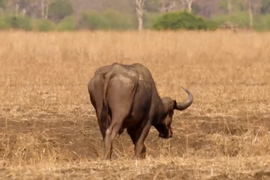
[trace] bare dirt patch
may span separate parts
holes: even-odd
[[[202,170],[186,164],[191,159],[194,157],[198,158],[198,163],[204,159],[219,159],[219,157],[228,157],[233,163],[233,158],[237,159],[242,156],[257,156],[268,154],[265,150],[270,148],[269,144],[264,146],[266,149],[256,149],[256,144],[250,149],[244,144],[250,144],[243,138],[253,136],[259,138],[264,138],[256,132],[255,127],[252,133],[249,127],[245,127],[246,131],[236,129],[236,133],[232,133],[243,119],[225,119],[231,123],[225,123],[224,118],[200,117],[184,117],[175,117],[174,128],[174,137],[169,140],[165,140],[158,138],[156,130],[153,127],[146,141],[147,147],[147,159],[154,162],[157,160],[161,162],[149,168],[145,165],[144,170],[139,171],[133,168],[120,164],[123,160],[133,165],[138,162],[131,160],[133,153],[133,147],[130,139],[126,132],[114,141],[114,146],[113,161],[117,161],[120,166],[115,166],[102,161],[103,151],[103,142],[101,142],[101,136],[95,118],[85,118],[74,120],[60,116],[57,121],[49,119],[50,117],[45,118],[46,120],[30,119],[26,122],[22,122],[18,120],[9,120],[7,127],[1,120],[1,140],[0,153],[4,155],[3,159],[5,163],[0,171],[0,176],[5,177],[16,177],[20,174],[24,177],[22,170],[14,173],[9,167],[15,161],[23,161],[21,165],[25,166],[34,162],[47,161],[47,158],[59,165],[59,161],[64,165],[60,166],[60,170],[50,170],[50,174],[37,174],[35,177],[39,179],[53,177],[65,177],[77,179],[82,178],[90,178],[90,174],[96,174],[96,177],[102,176],[105,179],[117,179],[123,177],[125,173],[130,172],[128,178],[135,179],[199,179],[236,179],[234,178],[257,179],[269,175],[263,171],[254,174],[250,173],[231,172],[223,175],[221,170],[215,175],[211,175],[211,169]],[[90,163],[89,167],[64,167],[68,164],[73,164],[84,160],[85,166]],[[249,123],[264,123],[266,119],[260,119],[253,118],[254,122]],[[223,162],[226,167],[235,166],[235,164],[230,165],[230,162]],[[248,167],[249,171],[258,165]],[[182,165],[180,167],[177,161],[181,161]],[[260,142],[257,146],[261,147],[263,146]],[[257,132],[261,132],[258,128]],[[211,166],[212,161],[208,166]],[[133,174],[129,171],[134,171]]]

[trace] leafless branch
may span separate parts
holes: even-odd
[[[192,4],[194,0],[179,0],[179,1],[183,6],[186,10],[187,8],[190,13],[192,10]]]
[[[170,12],[176,5],[176,4],[175,0],[174,0],[172,1],[171,1],[165,4],[166,3],[163,4],[162,2],[162,6],[160,10],[162,12]]]

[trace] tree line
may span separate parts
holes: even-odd
[[[0,0],[0,29],[16,29],[44,31],[55,30],[75,30],[80,29],[99,30],[97,29],[105,30],[109,29],[124,30],[136,29],[140,30],[144,29],[174,29],[184,28],[191,29],[215,29],[228,22],[241,28],[251,28],[257,30],[266,30],[270,29],[270,0],[128,0],[90,0],[33,0]],[[175,27],[171,28],[170,23]]]

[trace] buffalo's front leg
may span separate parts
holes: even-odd
[[[145,159],[146,157],[146,147],[144,143],[137,143],[135,146],[135,157],[134,155],[133,159]]]
[[[135,154],[133,158],[134,159],[144,159],[146,156],[146,148],[144,142],[149,132],[151,125],[151,121],[144,123],[145,124],[138,128],[129,128],[128,127],[127,132],[131,138],[134,145],[134,148]]]

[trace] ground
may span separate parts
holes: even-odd
[[[28,32],[0,32],[0,39],[4,42],[0,46],[0,179],[151,179],[203,179],[207,180],[224,179],[270,179],[270,144],[269,92],[270,84],[269,45],[270,34],[219,32],[127,32],[123,33],[109,32],[40,33]],[[189,89],[194,94],[194,103],[184,112],[175,111],[172,127],[173,131],[173,138],[167,140],[159,138],[156,130],[152,127],[146,140],[147,156],[145,160],[131,160],[134,153],[132,143],[126,132],[115,140],[112,161],[102,161],[104,144],[102,143],[94,111],[89,99],[87,84],[97,67],[114,62],[130,63],[139,62],[147,66],[151,71],[161,96],[169,96],[179,101],[187,97],[179,85]]]

